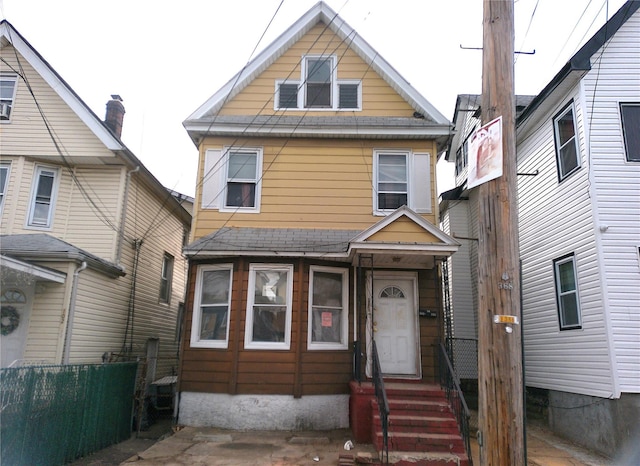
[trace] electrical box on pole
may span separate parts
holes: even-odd
[[[519,252],[518,245],[514,73],[514,0],[484,0],[483,31],[482,125],[501,119],[500,141],[488,131],[487,138],[494,137],[484,145],[484,152],[478,153],[477,166],[486,165],[485,159],[494,157],[501,150],[501,174],[479,185],[478,286],[479,308],[478,312],[479,426],[480,464],[494,466],[501,465],[510,466],[525,465],[524,450],[522,349]]]

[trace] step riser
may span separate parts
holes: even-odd
[[[389,450],[392,451],[419,452],[448,453],[465,454],[466,450],[464,444],[460,441],[447,442],[445,441],[420,439],[416,440],[408,439],[399,439],[389,438]],[[383,447],[383,443],[382,436],[376,439],[374,445],[378,451],[382,451]]]

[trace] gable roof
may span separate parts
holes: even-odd
[[[228,124],[227,120],[216,115],[225,103],[241,92],[259,75],[280,57],[303,36],[319,23],[322,23],[342,40],[348,39],[349,47],[376,72],[423,117],[421,127],[425,127],[425,120],[431,125],[430,132],[434,135],[448,135],[450,131],[450,122],[431,104],[335,12],[321,0],[299,19],[233,77],[219,90],[186,119],[183,123],[188,132],[202,132],[203,128],[197,121],[215,117],[215,124]],[[365,118],[361,118],[359,123],[365,126],[370,122]],[[342,118],[335,125],[343,125],[346,120]],[[367,130],[360,126],[360,134]],[[211,122],[204,129],[211,129]],[[255,123],[255,127],[260,127],[260,123]]]
[[[143,164],[122,142],[113,132],[87,105],[75,92],[69,85],[53,68],[7,20],[1,20],[0,25],[0,49],[11,45],[15,49],[58,95],[103,144],[107,148],[123,159],[124,163],[132,169],[140,166],[140,172],[148,182],[149,186],[163,199],[172,205],[172,210],[186,223],[190,224],[191,216]]]
[[[615,35],[620,28],[640,7],[640,1],[636,0],[627,0],[613,16],[580,48],[536,97],[532,101],[516,120],[516,127],[519,129],[524,126],[529,119],[547,99],[554,95],[556,90],[560,90],[561,85],[564,81],[572,79],[577,81],[589,71],[591,70],[591,57],[610,39]]]

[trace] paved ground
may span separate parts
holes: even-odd
[[[338,465],[339,455],[359,455],[363,460],[376,456],[371,445],[356,445],[350,450],[344,450],[345,443],[350,440],[350,430],[342,429],[325,432],[291,432],[281,431],[241,432],[210,428],[184,428],[173,432],[169,419],[152,426],[150,430],[75,462],[72,466],[180,466],[184,465],[195,466],[205,465],[236,466],[251,465],[255,466]],[[541,422],[532,421],[528,424],[527,437],[528,466],[632,466],[627,462],[615,462],[594,454],[552,435]],[[472,439],[474,464],[479,464],[477,443]]]

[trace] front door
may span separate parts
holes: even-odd
[[[379,355],[382,373],[386,376],[396,375],[407,376],[420,376],[420,365],[418,347],[417,326],[416,277],[411,275],[403,274],[388,276],[374,277],[374,290],[373,333]]]

